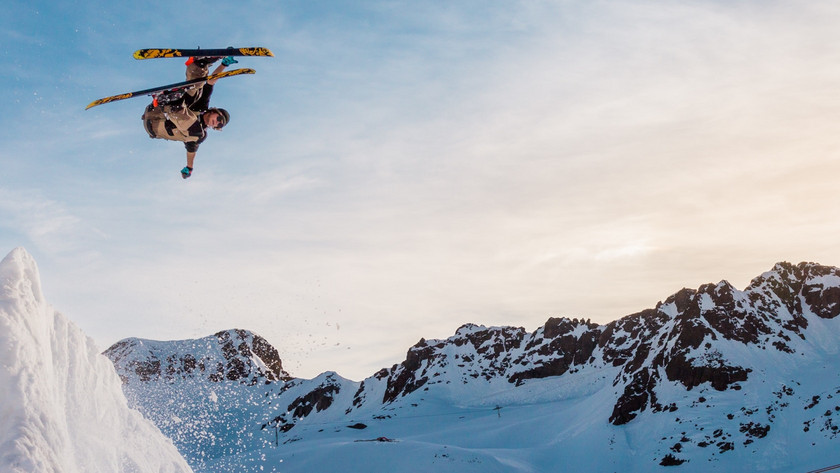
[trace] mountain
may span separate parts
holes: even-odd
[[[261,338],[244,330],[228,331],[197,341],[161,342],[130,340],[119,343],[106,352],[114,361],[130,400],[172,438],[197,471],[314,471],[482,471],[526,472],[571,471],[647,471],[670,468],[680,471],[805,471],[839,463],[840,398],[840,269],[809,263],[780,263],[741,291],[724,282],[679,291],[654,307],[603,325],[575,319],[553,318],[531,333],[522,328],[464,325],[448,340],[420,340],[401,362],[357,383],[328,372],[313,380],[290,379],[269,349]],[[229,375],[238,362],[246,366]],[[187,372],[185,366],[205,366]],[[227,351],[216,347],[232,343]]]
[[[282,393],[291,395],[302,390],[295,385],[302,384],[308,393],[320,382],[295,380],[283,369],[277,350],[261,337],[243,330],[228,330],[201,339],[163,342],[133,338],[120,341],[104,352],[114,363],[123,381],[124,391],[131,404],[136,406],[170,438],[197,471],[217,471],[220,467],[238,472],[236,463],[228,463],[230,458],[274,443],[275,433],[259,428],[267,414],[280,407],[275,398]],[[324,375],[324,379],[338,379],[335,375]]]
[[[138,412],[129,408],[113,365],[75,325],[53,309],[45,300],[37,267],[32,257],[19,247],[0,261],[0,395],[0,471],[27,473],[114,473],[184,473],[192,471],[170,441]]]

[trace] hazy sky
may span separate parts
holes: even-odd
[[[286,368],[295,376],[311,377],[330,369],[357,381],[404,359],[405,351],[421,338],[447,338],[463,323],[521,326],[533,331],[550,316],[584,317],[602,324],[652,306],[682,288],[727,279],[740,289],[779,260],[840,265],[840,194],[840,3],[788,1],[309,1],[179,2],[148,2],[141,7],[110,1],[67,2],[9,0],[0,23],[0,255],[22,245],[38,260],[47,299],[105,348],[122,338],[184,339],[236,327],[259,332],[280,350]],[[83,110],[95,98],[182,80],[183,60],[135,61],[131,52],[144,47],[222,47],[269,46],[276,58],[243,58],[238,66],[255,68],[258,74],[219,81],[212,102],[231,111],[231,124],[201,145],[192,179],[182,181],[183,145],[148,138],[139,119],[147,100],[139,98]]]

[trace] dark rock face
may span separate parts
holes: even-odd
[[[547,358],[542,364],[512,374],[508,379],[512,383],[520,384],[527,379],[543,378],[563,375],[573,366],[581,366],[587,364],[590,360],[594,351],[598,345],[601,329],[597,325],[586,322],[561,318],[550,318],[542,328],[541,335],[539,330],[532,335],[522,355],[516,359],[514,364],[528,366],[527,360],[537,357]]]
[[[598,342],[604,361],[617,367],[632,361],[634,367],[638,369],[646,358],[649,348],[648,344],[653,337],[664,325],[669,319],[666,315],[656,310],[651,309],[631,315],[610,323],[604,328],[599,337]]]
[[[281,360],[278,351],[267,341],[259,335],[254,335],[252,346],[253,353],[262,360],[268,369],[267,374],[269,381],[282,380],[286,380],[290,379],[290,375],[283,369]]]
[[[417,390],[425,384],[429,379],[417,376],[422,364],[433,359],[433,348],[426,345],[426,340],[422,339],[409,350],[405,361],[401,364],[399,368],[395,368],[396,375],[389,381],[384,395],[383,402],[388,403],[394,401],[399,394],[405,395]]]
[[[243,380],[247,378],[256,379],[252,376],[264,376],[268,382],[292,378],[283,369],[277,350],[260,336],[244,330],[235,329],[228,331],[224,331],[214,334],[221,344],[221,348],[225,358],[225,377],[232,381]],[[264,368],[254,366],[251,360],[252,355],[258,357],[266,367]]]
[[[512,365],[511,354],[521,346],[526,332],[523,328],[504,327],[487,329],[471,324],[467,324],[458,329],[455,336],[444,341],[438,340],[430,342],[422,339],[408,351],[405,361],[382,374],[387,380],[383,403],[390,403],[400,396],[404,396],[425,386],[430,379],[451,368],[458,371],[464,383],[472,379],[482,379],[489,380],[504,374]],[[470,353],[464,355],[456,353],[465,351]]]
[[[713,388],[719,391],[726,390],[729,386],[741,381],[746,381],[748,373],[752,370],[743,368],[736,366],[730,366],[720,363],[716,366],[713,362],[703,366],[695,366],[687,359],[685,355],[680,354],[672,359],[665,367],[665,372],[669,380],[675,381],[679,381],[685,386],[690,389],[704,383],[710,383]]]
[[[687,461],[683,459],[680,459],[669,453],[664,457],[659,464],[662,466],[679,466]]]
[[[334,378],[328,378],[325,382],[308,393],[296,399],[288,406],[287,411],[290,412],[293,418],[302,418],[307,416],[314,411],[319,412],[326,410],[333,404],[335,396],[341,391],[341,385],[336,382]]]
[[[650,370],[646,369],[642,369],[634,373],[630,382],[625,386],[624,391],[614,406],[613,411],[610,417],[610,422],[616,425],[626,424],[632,420],[649,405],[656,408],[660,408],[654,389],[658,380],[656,376],[651,374]]]

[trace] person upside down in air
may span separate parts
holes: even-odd
[[[186,166],[180,171],[183,179],[190,178],[193,170],[195,157],[200,144],[207,138],[207,128],[221,130],[230,120],[230,114],[223,108],[209,107],[209,101],[216,79],[212,79],[192,86],[166,92],[155,97],[152,103],[146,107],[145,112],[142,116],[144,127],[150,138],[184,142],[186,150]],[[207,76],[209,66],[222,58],[216,57],[191,58],[187,61],[186,78],[190,80]],[[213,74],[221,73],[227,66],[238,62],[228,55],[213,72]]]

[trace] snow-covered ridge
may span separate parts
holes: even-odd
[[[96,472],[177,473],[192,471],[172,444],[154,425],[128,406],[112,364],[80,329],[47,304],[42,291],[38,269],[32,257],[23,248],[17,248],[0,262],[0,472],[40,472],[85,473]]]
[[[465,383],[471,378],[478,382],[501,379],[518,385],[529,379],[559,376],[585,369],[599,369],[609,366],[622,367],[614,383],[625,391],[616,401],[611,421],[617,425],[629,422],[640,412],[649,408],[660,410],[666,407],[656,400],[655,387],[664,382],[678,382],[688,390],[707,383],[717,390],[740,389],[739,383],[747,380],[754,367],[740,355],[743,348],[793,354],[837,353],[836,340],[840,327],[832,323],[829,337],[823,332],[824,322],[840,316],[840,273],[838,269],[810,263],[799,264],[779,263],[769,272],[753,280],[745,291],[739,291],[726,282],[705,285],[696,290],[683,289],[651,309],[627,316],[603,326],[576,319],[553,318],[529,335],[523,328],[464,326],[447,340],[422,340],[409,350],[406,360],[378,376],[386,385],[384,402],[389,402],[445,377],[448,383],[457,378]],[[816,323],[821,327],[819,336],[808,339],[808,327]]]
[[[408,350],[405,360],[356,383],[329,372],[311,381],[278,376],[274,379],[183,377],[177,366],[145,380],[136,369],[152,359],[146,344],[128,343],[108,350],[125,380],[127,397],[169,434],[194,465],[224,469],[224,462],[279,448],[285,442],[303,441],[323,434],[325,425],[377,425],[382,432],[393,431],[403,417],[414,418],[460,409],[469,412],[501,406],[558,405],[545,414],[556,418],[550,425],[583,424],[546,445],[536,438],[529,448],[564,451],[604,435],[617,445],[616,428],[637,445],[604,456],[602,466],[624,464],[628,455],[635,459],[631,471],[649,471],[650,466],[692,464],[697,472],[708,462],[734,462],[768,470],[795,460],[763,460],[753,454],[763,448],[778,449],[792,443],[814,452],[831,447],[840,426],[840,377],[834,368],[840,348],[840,269],[809,263],[780,263],[741,291],[724,281],[678,292],[655,306],[604,325],[576,319],[552,318],[532,332],[516,327],[487,327],[467,323],[446,340],[421,340]],[[161,361],[183,351],[191,342],[157,342],[154,358]],[[214,365],[202,348],[192,355]],[[504,434],[529,438],[527,431]],[[258,362],[244,371],[259,372]]]
[[[104,353],[118,366],[124,383],[162,379],[171,381],[177,378],[203,378],[212,382],[218,382],[224,379],[251,384],[290,379],[290,375],[283,369],[277,350],[263,338],[246,330],[232,329],[197,340],[168,341],[164,342],[134,338],[125,339],[113,345]]]

